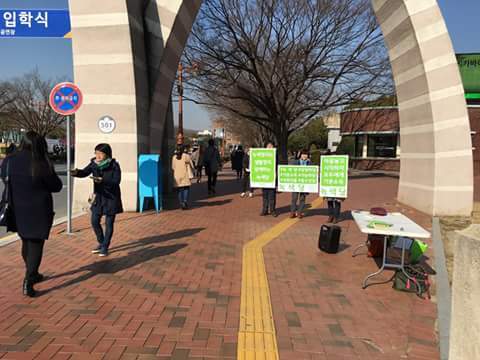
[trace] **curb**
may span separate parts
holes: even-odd
[[[439,330],[440,352],[441,360],[448,360],[449,356],[449,341],[451,317],[451,292],[446,265],[445,253],[441,235],[439,218],[434,217],[432,223],[432,237],[435,254],[435,265],[437,273],[436,279],[437,291],[438,326]]]
[[[5,236],[5,237],[0,238],[0,248],[7,246],[19,240],[21,238],[15,232],[14,234]],[[55,227],[59,225],[63,224],[67,222],[67,217],[61,217],[63,218],[56,219],[51,227]],[[72,216],[72,220],[76,218],[80,217],[88,213],[84,212],[80,212],[82,213],[77,213],[73,215]]]

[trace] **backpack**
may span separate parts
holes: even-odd
[[[411,292],[416,294],[423,299],[425,299],[424,294],[426,293],[429,299],[431,298],[430,292],[430,288],[431,284],[429,280],[429,275],[425,271],[422,266],[418,265],[408,265],[403,268],[409,277],[408,278],[401,269],[397,270],[394,276],[393,281],[393,288],[400,291]]]

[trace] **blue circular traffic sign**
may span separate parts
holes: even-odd
[[[74,114],[82,105],[83,98],[82,94],[80,90],[74,83],[65,82],[56,85],[51,91],[49,100],[51,108],[57,113],[66,116]]]

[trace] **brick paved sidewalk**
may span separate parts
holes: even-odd
[[[279,195],[279,205],[283,213],[278,219],[259,217],[261,198],[241,199],[238,194],[240,184],[227,175],[221,174],[218,197],[205,198],[205,183],[195,187],[193,192],[194,208],[188,211],[174,210],[156,214],[123,214],[118,218],[110,256],[103,259],[89,253],[95,242],[86,216],[75,221],[76,237],[66,237],[58,227],[46,245],[42,271],[49,279],[35,287],[42,294],[31,300],[22,296],[23,263],[18,242],[0,249],[0,358],[8,359],[235,359],[239,323],[242,246],[287,217],[288,194]],[[342,223],[348,248],[338,255],[329,255],[318,252],[316,242],[320,225],[326,218],[324,212],[317,210],[268,245],[264,251],[281,359],[438,359],[438,353],[434,330],[436,314],[434,304],[411,295],[395,292],[388,284],[361,290],[361,278],[377,267],[373,261],[364,257],[351,258],[351,248],[363,239],[350,219]],[[390,178],[352,179],[351,200],[344,203],[346,209],[393,202],[397,180]],[[429,228],[428,217],[408,210],[407,214]]]
[[[352,259],[352,250],[365,240],[349,214],[344,213],[345,221],[341,222],[343,243],[339,254],[332,255],[314,250],[318,242],[319,227],[326,215],[326,210],[315,210],[300,223],[270,244],[264,251],[279,345],[280,359],[417,359],[432,360],[440,358],[435,327],[437,316],[435,303],[393,290],[391,283],[372,286],[363,291],[361,284],[366,275],[379,269],[373,260],[360,255]],[[432,229],[429,217],[392,201],[397,191],[397,180],[390,178],[366,178],[351,181],[350,198],[342,204],[345,209],[368,209],[374,206],[383,206],[392,211],[400,211],[413,219],[427,229]],[[393,271],[387,271],[375,280],[387,280],[393,275]],[[431,258],[427,263],[434,264]],[[432,250],[427,255],[432,257]]]

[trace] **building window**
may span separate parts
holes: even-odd
[[[396,158],[397,141],[397,137],[396,133],[391,135],[368,135],[368,149],[367,156],[375,158]]]
[[[363,156],[364,138],[364,136],[362,135],[359,135],[355,136],[355,152],[354,156],[358,158],[362,158]]]

